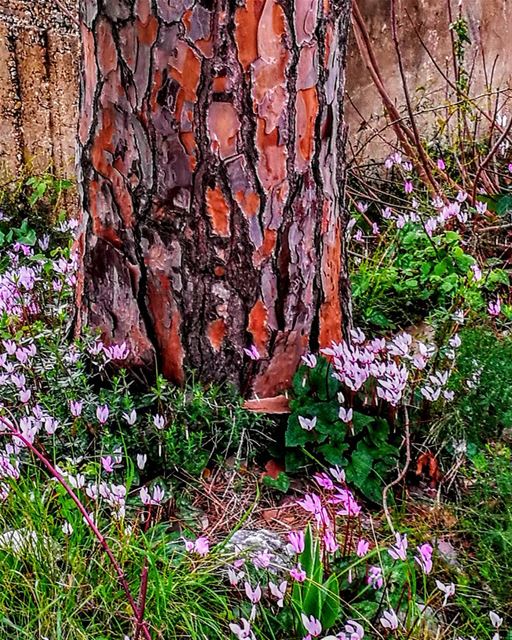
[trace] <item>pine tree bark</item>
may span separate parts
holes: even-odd
[[[345,56],[351,0],[81,0],[82,70],[78,169],[84,220],[81,248],[83,267],[78,293],[81,324],[100,328],[106,341],[128,341],[132,366],[157,366],[170,379],[181,383],[189,367],[204,381],[230,380],[246,391],[269,396],[288,386],[302,353],[340,338],[351,317],[343,238],[344,128],[342,113]],[[242,351],[253,344],[262,358],[252,362]]]

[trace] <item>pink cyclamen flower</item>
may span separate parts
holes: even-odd
[[[281,608],[284,606],[284,599],[288,585],[288,581],[282,581],[278,586],[271,581],[269,581],[269,589],[273,597],[276,598],[278,607]]]
[[[25,404],[30,400],[31,396],[31,390],[29,389],[22,389],[19,394],[20,401]]]
[[[65,521],[61,528],[63,532],[66,536],[68,536],[72,535],[73,531],[73,528],[71,524],[67,521]]]
[[[209,541],[206,536],[202,536],[197,538],[194,544],[194,550],[199,556],[203,557],[209,553]]]
[[[489,612],[489,618],[490,616],[491,623],[495,628],[499,628],[502,624],[503,622],[503,618],[499,616],[496,612],[492,611]]]
[[[413,184],[411,180],[405,180],[404,183],[404,190],[406,194],[408,194],[412,193],[413,189]]]
[[[245,574],[242,570],[238,572],[233,569],[229,568],[227,572],[229,581],[232,586],[237,586],[242,578],[246,575]]]
[[[249,600],[253,605],[258,603],[261,599],[262,595],[262,591],[259,584],[253,589],[250,583],[247,580],[244,585],[246,595]]]
[[[45,430],[48,435],[53,435],[59,426],[59,421],[54,418],[50,416],[46,416],[44,419],[44,426]]]
[[[397,629],[399,625],[399,622],[396,614],[394,610],[390,609],[391,610],[384,611],[382,616],[380,620],[381,625],[386,629],[393,631]]]
[[[288,535],[288,539],[293,549],[294,553],[299,554],[304,551],[305,540],[304,531],[298,531],[296,532],[290,532]]]
[[[314,514],[318,513],[322,507],[322,502],[320,496],[316,494],[307,494],[303,500],[298,500],[297,504],[303,508],[306,512]]]
[[[71,400],[69,404],[70,408],[70,411],[73,417],[78,417],[81,415],[83,407],[83,402],[81,401],[77,401]]]
[[[300,583],[304,582],[306,579],[307,575],[305,571],[302,569],[300,562],[295,567],[290,570],[290,576],[296,581]]]
[[[415,560],[421,568],[424,573],[428,574],[431,572],[433,564],[432,563],[432,558],[433,548],[429,543],[425,543],[417,547],[418,555],[414,557]]]
[[[109,408],[107,404],[99,406],[96,409],[96,416],[98,420],[102,425],[106,423],[108,419],[109,415]]]
[[[322,631],[322,627],[320,621],[316,619],[313,615],[308,616],[302,612],[301,617],[303,625],[311,637],[318,637]]]
[[[314,429],[316,425],[317,421],[317,417],[315,416],[311,418],[307,418],[299,415],[298,420],[299,424],[301,428],[307,431],[310,431]]]
[[[193,552],[194,548],[194,542],[191,540],[184,538],[183,539],[185,546],[185,548],[187,552]]]
[[[162,430],[165,426],[165,419],[162,415],[158,414],[157,413],[154,417],[153,415],[153,421],[154,425],[158,430]]]
[[[123,412],[123,416],[128,425],[133,426],[135,423],[137,419],[137,414],[135,409],[134,409],[128,414]]]
[[[399,559],[403,561],[407,560],[407,551],[408,543],[406,533],[402,537],[399,533],[395,533],[395,544],[387,550],[389,554],[395,561]]]
[[[330,491],[334,489],[334,484],[330,477],[326,473],[322,472],[323,473],[318,473],[313,476],[318,485],[324,489]]]
[[[367,581],[370,586],[377,590],[378,589],[382,588],[384,582],[383,580],[382,571],[381,567],[373,566],[369,568],[369,572]]]
[[[157,484],[153,489],[152,495],[146,487],[142,487],[140,491],[140,496],[142,503],[148,506],[151,505],[158,505],[162,502],[165,493],[163,489]]]
[[[501,301],[499,295],[494,302],[489,302],[488,307],[488,312],[491,317],[496,317],[500,315],[501,309]]]
[[[147,460],[147,454],[137,454],[136,459],[136,463],[139,470],[143,470],[146,464]]]
[[[113,344],[108,347],[103,347],[104,355],[110,360],[115,360],[119,361],[124,360],[128,357],[129,351],[128,345],[124,342],[120,344]]]
[[[254,634],[252,631],[251,626],[248,620],[244,618],[241,618],[240,625],[234,623],[230,623],[229,627],[233,634],[240,640],[254,640],[255,638]]]
[[[329,471],[332,476],[336,481],[340,483],[344,483],[345,481],[345,473],[343,469],[342,469],[338,466],[332,468],[330,468]]]
[[[323,540],[325,546],[325,550],[329,553],[334,553],[338,550],[339,546],[336,540],[332,531],[329,530],[324,533]]]
[[[472,266],[471,264],[471,269],[473,277],[473,280],[476,282],[481,280],[482,278],[482,272],[478,264],[473,264]]]
[[[364,636],[364,629],[360,624],[353,620],[348,620],[345,625],[344,630],[339,635],[340,640],[361,640]]]
[[[436,585],[439,590],[444,594],[443,606],[446,606],[448,598],[455,594],[455,587],[454,583],[444,584],[440,581],[436,579]]]
[[[256,554],[252,557],[252,562],[255,568],[260,569],[265,569],[269,567],[271,563],[272,557],[266,550],[262,550]]]
[[[114,470],[114,461],[112,457],[111,456],[101,457],[101,464],[106,473],[112,473]]]
[[[478,214],[483,215],[487,212],[488,205],[485,202],[479,201],[474,205]]]
[[[345,407],[340,407],[339,410],[338,415],[341,421],[345,423],[349,423],[352,421],[353,417],[353,411],[351,408],[347,409],[343,408]]]
[[[308,367],[312,369],[316,367],[317,363],[317,359],[316,355],[310,353],[302,356],[301,357],[302,362]]]
[[[255,346],[256,345],[252,345],[248,348],[244,348],[243,350],[246,355],[252,360],[257,360],[261,359],[259,352]]]
[[[439,170],[444,171],[446,167],[444,160],[442,158],[438,158],[437,163],[436,163]]]
[[[369,542],[361,538],[358,542],[356,550],[356,555],[359,557],[363,557],[368,553],[369,547]]]

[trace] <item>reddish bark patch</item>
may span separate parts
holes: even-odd
[[[237,8],[235,15],[235,39],[239,61],[245,71],[249,68],[250,64],[256,60],[258,56],[257,36],[258,32],[258,25],[263,8],[264,0],[247,0],[244,7]]]
[[[296,86],[298,90],[308,89],[314,87],[318,81],[318,48],[316,43],[311,43],[313,44],[303,46],[301,49],[297,69],[297,82]]]
[[[180,335],[181,331],[181,315],[172,302],[172,296],[169,278],[164,274],[160,273],[148,281],[147,293],[148,307],[151,314],[155,334],[159,347],[162,363],[162,371],[163,375],[175,382],[180,384],[184,382],[183,360],[184,356]]]
[[[262,246],[255,251],[253,255],[253,264],[258,267],[269,257],[271,256],[275,247],[276,243],[277,235],[277,231],[273,229],[265,229],[264,233],[263,242]]]
[[[96,39],[97,43],[96,52],[98,66],[101,73],[104,78],[111,72],[117,68],[118,61],[117,52],[117,48],[113,38],[112,31],[110,23],[103,19],[98,22],[96,29]]]
[[[220,349],[227,332],[225,322],[221,317],[211,322],[208,326],[207,332],[208,338],[213,349],[218,352]]]
[[[320,309],[320,319],[319,342],[321,347],[327,346],[333,341],[340,341],[342,337],[342,320],[341,303],[339,293],[339,286],[341,270],[341,236],[339,224],[338,223],[333,242],[324,247],[324,251],[322,257],[321,272],[321,276],[323,295],[323,302]],[[326,201],[324,208],[330,206]]]
[[[290,405],[290,401],[288,397],[284,395],[267,398],[260,398],[248,400],[244,402],[243,406],[246,410],[258,413],[273,414],[287,414],[291,413]]]
[[[176,43],[176,56],[169,61],[171,77],[178,82],[183,92],[183,99],[194,102],[197,97],[197,91],[201,70],[201,62],[194,49],[181,40]]]
[[[318,0],[295,0],[295,26],[297,41],[299,45],[301,45],[312,38],[316,27],[318,10]]]
[[[155,42],[158,31],[158,20],[153,16],[149,16],[145,22],[141,20],[137,20],[137,35],[139,40],[141,44],[145,45],[150,46]]]
[[[261,201],[259,196],[256,192],[252,191],[238,191],[235,195],[235,199],[238,203],[242,211],[247,218],[252,217],[258,213],[260,206]]]
[[[212,89],[213,93],[223,93],[227,91],[231,88],[231,84],[230,79],[226,76],[216,76],[213,80],[212,85]]]
[[[318,99],[316,87],[303,90],[297,92],[296,107],[297,154],[296,165],[298,170],[304,170],[309,164],[313,155],[315,135],[315,123],[318,112]]]
[[[287,32],[285,15],[282,6],[275,0],[266,0],[265,5],[258,24],[257,37],[257,46],[258,56],[267,62],[272,63],[280,59],[286,50],[283,44],[283,38]]]
[[[206,192],[206,198],[207,212],[211,222],[212,228],[215,234],[224,237],[229,237],[230,233],[230,229],[229,225],[230,219],[230,208],[218,184],[214,189],[208,188]]]
[[[261,355],[266,355],[269,335],[267,322],[268,316],[268,311],[262,300],[257,300],[250,313],[247,329],[252,336],[254,345],[255,345]]]
[[[207,117],[209,134],[212,146],[219,154],[223,160],[235,154],[237,147],[237,138],[240,127],[240,122],[237,111],[231,103],[227,102],[213,102],[210,106]]]
[[[279,144],[279,137],[277,129],[268,134],[265,131],[265,121],[259,117],[257,120],[257,147],[260,155],[258,165],[258,175],[264,187],[267,191],[284,181],[286,176],[286,165],[287,153],[286,146]]]
[[[296,370],[300,361],[300,357],[305,353],[308,347],[308,336],[295,331],[281,332],[277,335],[272,358],[266,370],[255,379],[253,390],[258,396],[267,397],[272,397],[289,388]]]
[[[148,19],[151,14],[151,0],[137,0],[136,5],[135,12],[138,18],[145,24],[148,22]]]

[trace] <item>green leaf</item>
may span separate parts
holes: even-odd
[[[279,491],[286,494],[290,486],[290,479],[286,473],[280,472],[276,478],[272,478],[271,476],[264,476],[263,480],[263,484],[268,487]]]
[[[336,574],[332,574],[324,585],[322,602],[321,617],[320,619],[324,630],[327,630],[333,626],[339,618],[341,606],[340,597],[340,591],[339,582]]]
[[[353,427],[353,431],[356,435],[362,432],[363,430],[374,422],[375,418],[371,416],[366,415],[356,411],[353,411],[353,418],[352,423]]]
[[[348,450],[349,446],[348,444],[334,444],[326,443],[318,447],[318,451],[325,459],[328,463],[334,465],[345,466],[347,461],[343,454]]]
[[[498,198],[496,206],[496,213],[501,216],[505,215],[507,213],[512,210],[512,194],[507,194]]]
[[[373,458],[369,453],[358,445],[358,448],[353,453],[349,464],[345,470],[348,483],[352,482],[359,488],[366,480],[373,466]]]

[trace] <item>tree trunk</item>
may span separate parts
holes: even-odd
[[[182,383],[186,369],[195,370],[203,381],[230,380],[246,391],[269,396],[288,386],[303,352],[339,339],[349,320],[349,299],[343,238],[344,128],[342,114],[345,53],[351,0],[81,0],[81,27],[83,58],[79,136],[79,178],[85,225],[82,239],[83,273],[78,290],[81,324],[101,328],[105,340],[129,343],[131,365],[156,366],[170,379]],[[262,358],[252,362],[242,349],[254,345]]]

